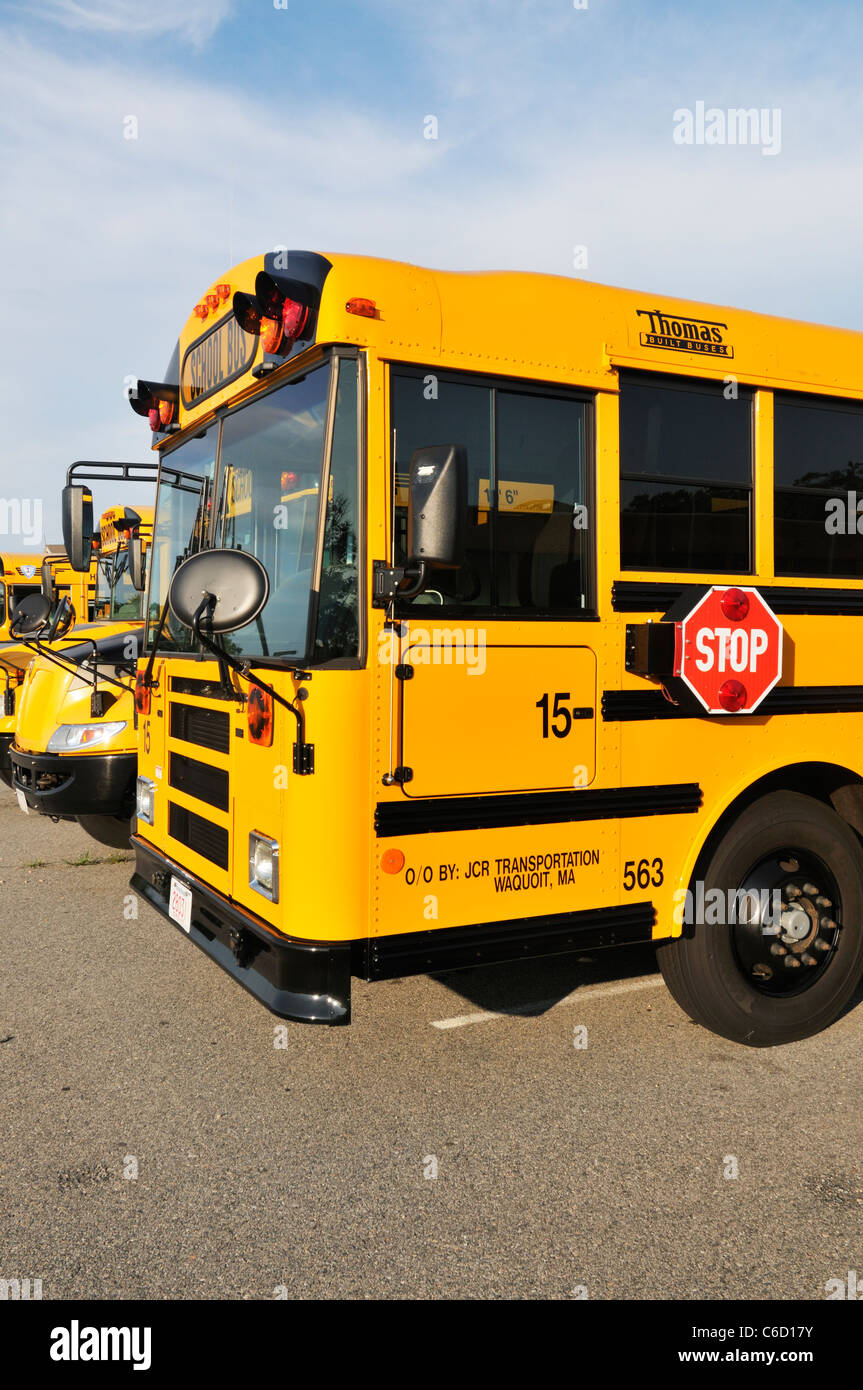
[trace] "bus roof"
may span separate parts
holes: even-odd
[[[719,380],[731,376],[745,384],[863,399],[863,333],[660,294],[612,287],[573,277],[514,271],[455,272],[431,270],[406,263],[362,256],[294,251],[267,253],[235,266],[204,292],[184,326],[164,379],[179,393],[179,424],[201,418],[259,384],[265,370],[281,363],[263,364],[260,340],[240,329],[231,310],[236,291],[252,296],[259,273],[286,276],[309,288],[316,308],[309,337],[297,341],[292,357],[311,344],[356,344],[392,360],[617,391],[617,369],[636,368]],[[349,307],[355,300],[373,301],[372,317]]]
[[[29,581],[39,574],[43,557],[42,552],[11,552],[1,551],[0,556],[0,576],[9,579]]]

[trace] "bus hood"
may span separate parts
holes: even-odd
[[[76,670],[62,667],[43,657],[36,657],[31,663],[19,697],[15,744],[23,752],[46,753],[51,738],[61,725],[95,725],[122,722],[125,726],[109,742],[94,745],[92,755],[137,751],[137,742],[134,721],[134,700],[131,682],[123,688],[100,681],[99,688],[105,696],[105,713],[100,719],[91,715],[92,682]],[[113,667],[100,665],[100,673],[113,675]],[[87,747],[70,751],[83,754],[88,752]]]

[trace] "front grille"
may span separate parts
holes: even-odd
[[[169,772],[169,784],[189,796],[205,802],[223,811],[229,810],[229,777],[226,771],[210,766],[193,758],[172,751],[170,755]]]
[[[188,705],[180,702],[172,702],[170,708],[170,735],[174,738],[201,746],[217,752],[228,753],[230,744],[230,718],[227,712]]]
[[[229,838],[228,831],[169,801],[169,835],[195,852],[224,870],[228,869],[229,859]]]

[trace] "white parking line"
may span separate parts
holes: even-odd
[[[651,978],[616,985],[588,987],[576,990],[559,1000],[551,999],[527,1002],[522,1005],[514,1006],[498,1011],[485,1011],[432,1021],[431,1026],[443,1030],[456,1028],[508,1017],[529,1015],[570,1004],[660,987],[664,984],[662,979]]]

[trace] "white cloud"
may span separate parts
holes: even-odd
[[[56,501],[66,464],[75,457],[147,457],[149,433],[122,398],[125,375],[161,377],[183,320],[202,291],[234,263],[274,245],[361,252],[447,268],[522,268],[572,275],[572,246],[588,245],[587,278],[856,326],[863,318],[857,267],[863,188],[847,174],[863,110],[860,93],[819,76],[787,82],[782,91],[783,151],[772,160],[751,149],[680,148],[672,140],[672,110],[698,98],[737,103],[723,91],[704,92],[703,74],[685,93],[641,69],[600,69],[585,87],[586,59],[568,84],[549,80],[543,45],[525,40],[521,86],[507,85],[506,46],[518,48],[525,31],[501,28],[488,41],[494,76],[453,57],[437,142],[422,138],[433,69],[442,66],[443,37],[420,68],[391,78],[400,102],[387,108],[387,89],[334,96],[324,83],[317,102],[281,103],[268,87],[251,96],[169,66],[147,68],[50,53],[7,34],[0,111],[4,193],[0,216],[4,306],[13,329],[0,339],[0,385],[4,424],[0,496],[9,495],[9,478],[23,478],[45,498],[50,535],[56,535]],[[123,139],[125,116],[137,117],[138,139]]]
[[[43,18],[70,29],[110,36],[122,35],[150,37],[166,34],[180,35],[196,46],[202,45],[215,31],[232,10],[232,0],[148,0],[144,3],[137,3],[133,0],[92,0],[88,3],[80,3],[76,0],[43,0]]]

